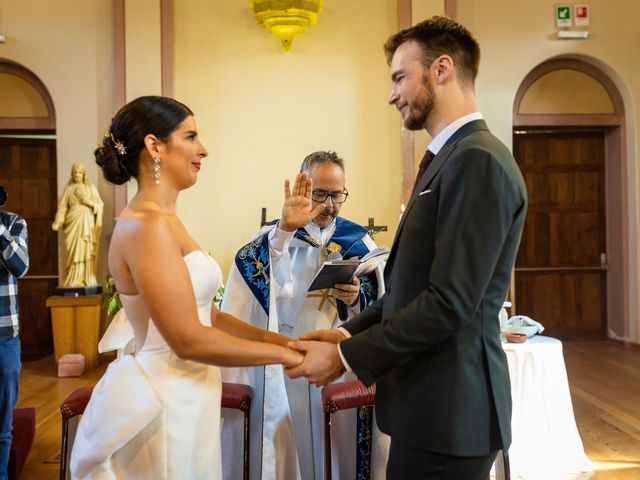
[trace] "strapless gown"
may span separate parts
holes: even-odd
[[[220,438],[220,410],[222,383],[218,367],[181,359],[172,350],[158,331],[139,295],[120,295],[128,318],[143,322],[149,319],[147,336],[142,346],[132,355],[124,355],[110,364],[106,373],[95,387],[91,399],[79,424],[70,461],[73,478],[99,480],[107,479],[202,480],[221,479]],[[210,326],[211,304],[221,282],[221,271],[216,262],[202,251],[194,251],[184,257],[195,293],[200,323]]]

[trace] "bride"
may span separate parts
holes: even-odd
[[[230,315],[221,312],[211,303],[223,277],[218,264],[202,250],[190,236],[176,214],[176,204],[179,192],[194,185],[207,151],[200,141],[194,116],[189,107],[167,97],[147,96],[129,102],[114,117],[102,145],[95,152],[96,161],[110,183],[122,184],[135,176],[139,187],[137,194],[120,214],[110,242],[108,263],[135,335],[134,355],[125,355],[112,363],[96,387],[79,425],[71,457],[72,477],[83,479],[220,479],[220,420],[221,382],[218,366],[244,366],[280,364],[290,368],[302,362],[302,354],[287,348],[288,337],[253,327]],[[301,215],[312,218],[317,214],[311,206],[311,180],[303,174],[297,177],[289,200]]]

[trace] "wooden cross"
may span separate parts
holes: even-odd
[[[266,214],[267,210],[266,207],[262,207],[261,212],[261,218],[260,227],[264,226],[267,221],[266,218]]]
[[[375,235],[379,232],[385,232],[388,230],[387,226],[376,226],[374,222],[374,218],[371,216],[368,220],[368,225],[364,228],[367,228],[369,236],[373,239]]]

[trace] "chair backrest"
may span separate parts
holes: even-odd
[[[366,388],[360,380],[348,381],[331,384],[323,388],[322,393],[322,401],[326,412],[331,413],[346,409],[369,406],[374,406],[376,389],[375,385]]]
[[[331,425],[330,416],[339,411],[354,408],[358,408],[356,440],[357,444],[356,473],[357,479],[361,477],[371,464],[373,408],[375,404],[375,395],[376,389],[375,384],[367,388],[360,380],[333,383],[323,388],[321,396],[325,414],[324,457],[325,480],[332,480],[331,439]]]
[[[71,451],[75,437],[80,416],[82,415],[91,397],[94,386],[79,388],[73,391],[63,402],[60,406],[62,418],[62,432],[60,462],[60,480],[70,480],[69,462]]]
[[[244,411],[250,409],[252,396],[253,396],[253,391],[251,387],[247,385],[234,383],[224,382],[222,385],[222,389],[221,408],[227,408],[238,409]]]
[[[64,418],[68,419],[83,413],[90,398],[94,387],[85,387],[74,390],[63,402],[60,406],[60,410],[63,417]]]

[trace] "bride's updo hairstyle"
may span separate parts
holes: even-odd
[[[193,115],[192,111],[185,105],[169,97],[155,96],[143,96],[130,102],[121,108],[112,120],[110,126],[103,139],[102,144],[94,152],[97,164],[102,168],[104,176],[109,182],[118,185],[126,183],[132,177],[138,178],[138,170],[139,156],[144,147],[144,139],[146,135],[152,134],[162,141],[167,142],[170,136],[188,116]]]

